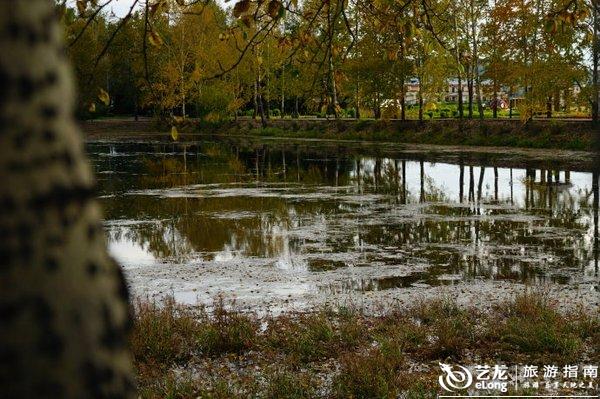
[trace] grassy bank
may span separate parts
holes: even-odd
[[[229,133],[245,129],[250,135],[265,136],[318,138],[370,141],[385,141],[422,144],[482,146],[501,146],[531,148],[555,148],[577,150],[588,150],[592,148],[594,133],[592,123],[559,121],[534,121],[524,124],[519,121],[501,120],[486,120],[482,121],[470,120],[461,121],[453,120],[428,121],[421,123],[417,121],[388,121],[362,120],[361,121],[289,122],[271,122],[272,126],[264,128],[252,123],[237,123],[234,129],[228,128]]]
[[[269,122],[267,127],[262,127],[258,121],[247,119],[235,121],[208,124],[191,121],[180,127],[184,139],[196,134],[230,135],[241,135],[265,137],[280,137],[392,142],[424,144],[481,146],[501,146],[531,148],[553,148],[577,150],[591,150],[597,133],[600,133],[600,128],[594,127],[590,121],[534,120],[524,124],[518,120],[436,120],[421,122],[416,121],[378,120],[308,120],[274,119]],[[91,138],[110,138],[141,135],[148,133],[161,133],[168,139],[170,126],[157,124],[149,121],[143,122],[123,122],[95,121],[82,124],[84,130]]]
[[[381,316],[367,315],[353,309],[327,309],[307,314],[287,314],[276,317],[262,317],[240,312],[218,300],[210,312],[202,308],[180,307],[170,300],[160,304],[138,303],[132,343],[141,397],[147,398],[395,398],[400,395],[407,398],[435,397],[438,392],[439,362],[468,365],[483,364],[536,364],[597,364],[600,360],[600,316],[576,311],[568,315],[559,313],[547,297],[529,294],[521,296],[486,311],[460,308],[451,299],[419,303],[409,309],[392,309]]]

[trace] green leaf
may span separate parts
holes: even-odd
[[[557,21],[554,19],[547,19],[545,22],[544,27],[546,32],[551,33],[555,33],[557,30]]]

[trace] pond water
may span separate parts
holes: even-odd
[[[231,140],[182,144],[138,142],[88,142],[87,149],[97,175],[110,251],[124,268],[136,295],[173,295],[185,302],[203,301],[222,292],[245,298],[277,297],[299,302],[318,296],[352,292],[359,293],[502,281],[513,284],[582,286],[598,292],[598,189],[588,164],[564,155],[564,162],[552,157],[495,152],[483,153],[458,149],[449,152],[389,145],[371,146],[317,142],[292,143]]]

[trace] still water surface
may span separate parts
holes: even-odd
[[[542,159],[530,160],[503,154],[494,156],[456,152],[449,155],[384,146],[366,147],[320,143],[292,144],[230,141],[183,144],[93,142],[86,145],[98,177],[110,251],[130,274],[150,267],[160,271],[160,279],[168,286],[169,270],[179,267],[210,270],[216,285],[227,291],[228,280],[218,278],[222,271],[257,266],[268,283],[270,270],[278,279],[307,274],[310,287],[302,288],[324,292],[373,291],[455,284],[462,281],[502,280],[516,283],[586,285],[598,290],[598,191],[590,171]],[[236,289],[244,290],[244,278],[236,282]],[[352,274],[338,273],[351,268]]]

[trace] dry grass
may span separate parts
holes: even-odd
[[[551,299],[543,295],[528,294],[520,296],[504,306],[497,307],[496,312],[488,321],[488,348],[494,351],[491,355],[495,355],[499,358],[509,360],[521,359],[526,360],[533,360],[538,363],[547,363],[558,362],[566,364],[581,361],[581,355],[584,350],[591,350],[591,355],[597,359],[598,355],[600,323],[598,317],[591,317],[582,311],[576,311],[571,314],[565,315],[558,312]]]
[[[461,308],[452,300],[438,300],[416,304],[412,309],[393,309],[383,316],[367,315],[345,309],[334,311],[329,309],[307,314],[289,314],[265,319],[233,310],[218,298],[211,310],[178,306],[171,298],[160,304],[141,302],[137,304],[135,328],[131,340],[137,370],[141,398],[380,398],[420,398],[435,397],[437,392],[438,361],[469,365],[498,362],[535,364],[580,362],[596,365],[600,359],[600,317],[579,312],[567,315],[558,312],[552,302],[542,295],[528,295],[520,296],[485,313],[474,309]]]

